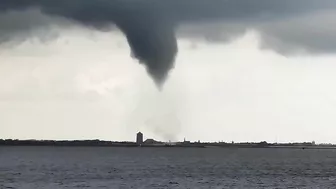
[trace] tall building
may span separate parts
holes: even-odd
[[[143,134],[140,132],[138,132],[136,136],[136,142],[139,146],[140,145],[143,143]]]

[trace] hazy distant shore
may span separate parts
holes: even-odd
[[[197,142],[189,142],[166,143],[162,142],[148,143],[138,144],[134,142],[118,142],[112,141],[90,140],[76,140],[72,141],[68,140],[59,141],[53,140],[16,140],[9,139],[5,140],[0,140],[0,146],[48,146],[81,147],[138,147],[155,148],[192,148],[277,148],[300,149],[336,149],[336,145],[330,144],[326,144],[302,143],[282,143],[282,144],[262,142],[256,143],[231,143],[219,142],[215,143]]]

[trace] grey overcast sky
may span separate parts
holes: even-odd
[[[84,0],[73,6],[61,1],[57,5],[50,5],[43,0],[33,2],[17,0],[9,1],[5,0],[0,9],[0,138],[41,139],[85,139],[134,140],[136,131],[142,131],[146,138],[153,138],[161,140],[181,140],[185,137],[191,140],[214,141],[268,141],[288,142],[299,141],[336,142],[336,90],[333,84],[336,79],[336,28],[336,2],[329,0],[314,1],[310,0],[285,1],[244,0],[212,1],[204,5],[199,0],[192,1],[186,0],[182,4],[166,3],[142,6],[135,4],[131,8],[149,11],[158,10],[164,5],[165,14],[158,17],[153,27],[142,19],[134,21],[134,17],[127,15],[130,19],[120,21],[116,10],[111,8],[115,1],[99,0],[93,5],[87,3],[96,1]],[[172,69],[160,93],[146,71],[146,67],[130,56],[134,52],[140,59],[144,59],[147,66],[154,66],[151,57],[158,43],[160,58],[164,63],[156,63],[162,67]],[[163,28],[176,31],[178,50],[175,63],[165,61],[168,56],[174,55],[174,35],[164,33],[158,37]],[[151,35],[144,35],[155,46],[150,46],[145,42],[131,46],[134,34],[147,32]],[[119,21],[123,27],[123,33],[112,25]],[[174,27],[162,23],[173,23]]]

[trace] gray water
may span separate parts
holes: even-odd
[[[0,189],[34,189],[81,188],[100,188],[123,189],[133,188],[137,189],[144,188],[148,189],[185,188],[195,189],[200,188],[303,188],[336,188],[336,150],[266,149],[227,149],[207,148],[203,149],[173,148],[121,148],[77,147],[0,147]]]

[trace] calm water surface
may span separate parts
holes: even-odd
[[[192,189],[203,188],[305,188],[336,188],[336,150],[262,149],[227,149],[209,148],[203,149],[161,148],[121,148],[77,147],[0,147],[0,189],[43,189],[72,188],[98,188],[125,189],[132,188],[161,189],[188,188]]]

